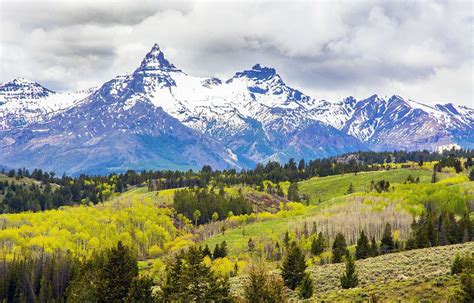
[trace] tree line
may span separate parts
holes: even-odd
[[[202,188],[200,189],[184,189],[176,191],[173,201],[173,207],[177,212],[182,214],[197,225],[225,219],[230,216],[235,215],[250,214],[252,211],[252,204],[240,194],[234,197],[224,194],[223,188],[217,193],[206,188]]]
[[[149,190],[157,190],[186,187],[193,188],[203,188],[211,185],[216,186],[249,185],[262,187],[263,181],[268,180],[275,184],[285,181],[295,182],[317,176],[322,177],[326,176],[364,171],[372,171],[384,169],[392,163],[404,163],[411,161],[422,163],[428,161],[441,161],[436,167],[439,171],[446,166],[452,166],[457,170],[462,169],[458,156],[467,158],[466,165],[472,165],[473,150],[450,150],[442,153],[431,153],[427,151],[408,152],[404,151],[384,152],[360,152],[334,157],[306,161],[302,158],[298,163],[292,158],[286,163],[282,164],[272,161],[262,164],[257,164],[254,169],[245,169],[238,171],[234,169],[220,170],[214,170],[206,164],[200,171],[173,171],[169,170],[161,171],[146,170],[139,172],[131,170],[118,174],[113,173],[106,176],[94,176],[82,174],[76,177],[64,175],[59,177],[52,172],[47,172],[40,169],[34,169],[31,173],[28,169],[8,170],[3,169],[2,173],[15,180],[0,185],[0,195],[5,196],[0,203],[0,213],[12,213],[24,211],[36,211],[56,208],[64,205],[85,204],[96,204],[106,200],[115,193],[120,193],[136,186],[148,186]],[[22,178],[30,178],[38,181],[39,185],[31,185],[23,184]],[[282,194],[281,190],[275,189],[277,193]]]
[[[152,292],[153,282],[148,276],[139,276],[138,264],[134,253],[126,246],[118,241],[117,246],[102,253],[95,254],[89,259],[82,260],[68,253],[48,254],[44,252],[39,255],[19,256],[7,261],[5,257],[0,265],[0,301],[5,302],[109,302],[155,302],[155,297]]]

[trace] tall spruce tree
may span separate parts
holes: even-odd
[[[304,277],[306,268],[306,264],[305,257],[300,247],[293,241],[288,248],[287,253],[284,258],[281,271],[281,275],[286,286],[293,290],[298,286],[299,286]]]
[[[319,232],[318,236],[313,238],[311,245],[311,252],[314,256],[318,256],[322,253],[324,252],[325,246],[326,245],[325,242],[326,242],[325,238],[322,233],[323,232]]]
[[[287,297],[284,284],[280,276],[276,274],[269,274],[263,266],[262,264],[257,266],[253,266],[250,270],[249,277],[247,281],[244,285],[244,297],[246,302],[253,303],[257,303],[270,302],[268,303],[287,302]]]
[[[370,246],[368,237],[365,234],[365,233],[363,229],[360,233],[359,239],[357,241],[356,250],[355,255],[356,259],[364,259],[370,256]]]
[[[164,302],[177,301],[185,295],[185,286],[182,279],[183,273],[183,265],[182,261],[184,258],[184,252],[179,253],[173,259],[169,261],[166,267],[165,277],[163,285],[161,285],[161,298]]]
[[[308,299],[312,297],[314,291],[313,282],[313,281],[309,273],[305,273],[304,277],[298,289],[298,296],[302,299]]]
[[[395,245],[392,234],[391,225],[388,223],[386,223],[382,237],[381,242],[380,249],[380,253],[383,254],[389,253],[394,251],[395,247]]]
[[[345,272],[341,275],[340,279],[342,289],[347,289],[356,287],[358,284],[358,276],[356,272],[356,267],[353,259],[348,253],[346,260],[345,267]]]
[[[371,240],[370,251],[370,256],[372,257],[376,257],[378,254],[378,246],[374,236],[373,236]]]
[[[351,182],[346,193],[347,194],[351,194],[355,192],[354,187],[352,182]]]
[[[132,282],[138,275],[138,265],[137,260],[132,251],[121,242],[119,241],[116,247],[107,251],[106,255],[106,259],[99,273],[100,278],[99,280],[101,284],[98,289],[99,299],[100,302],[123,302],[127,296]]]
[[[343,234],[339,232],[336,236],[333,243],[332,250],[332,263],[338,263],[342,262],[343,258],[343,256],[347,254],[348,253],[347,246],[345,238]]]
[[[219,281],[214,275],[209,266],[203,263],[203,256],[200,247],[191,246],[185,254],[185,261],[183,264],[183,273],[181,278],[185,287],[184,297],[180,299],[184,299],[195,302],[204,302],[222,300],[229,297],[229,288],[228,281]]]
[[[292,182],[289,187],[288,192],[288,200],[298,202],[300,201],[300,198],[298,186],[297,182]]]
[[[201,248],[192,246],[187,251],[182,253],[176,257],[175,261],[170,264],[167,269],[164,283],[161,287],[162,291],[160,300],[167,302],[182,302],[186,301],[197,302],[226,302],[230,300],[229,290],[230,291],[228,279],[218,279],[207,265],[203,261],[203,256]]]

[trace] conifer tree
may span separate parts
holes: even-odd
[[[385,226],[381,241],[380,249],[380,253],[383,254],[389,253],[394,251],[395,247],[395,244],[393,238],[391,228],[391,226],[388,222]]]
[[[456,255],[451,266],[451,275],[459,274],[462,272],[463,268],[463,261],[460,255],[458,254],[456,254]]]
[[[370,247],[369,240],[365,234],[366,233],[362,230],[360,233],[359,239],[357,240],[356,251],[355,253],[356,259],[364,259],[370,256]]]
[[[313,286],[313,281],[309,273],[305,273],[304,277],[298,290],[298,296],[302,299],[308,299],[312,297],[314,291]]]
[[[372,237],[370,248],[370,256],[372,257],[376,257],[378,254],[378,247],[377,243],[375,239],[375,237]]]
[[[318,256],[322,253],[324,252],[325,246],[325,242],[326,242],[325,238],[322,233],[323,232],[319,232],[318,236],[313,238],[311,245],[311,252],[314,256]]]
[[[342,233],[338,233],[335,238],[333,243],[332,250],[332,263],[338,263],[342,262],[342,260],[343,256],[347,254],[348,252],[346,243],[344,235]]]
[[[286,249],[287,247],[288,249],[289,243],[290,245],[290,240],[289,233],[290,232],[286,231],[284,236],[283,243]]]
[[[185,293],[185,286],[182,280],[183,272],[183,267],[182,260],[184,257],[184,253],[179,253],[181,254],[176,255],[174,259],[167,264],[166,268],[165,279],[164,283],[161,287],[161,297],[165,302],[172,301],[178,301]]]
[[[212,254],[210,250],[208,245],[206,244],[203,250],[203,256],[207,256],[211,258],[212,258]]]
[[[203,257],[201,249],[194,246],[189,248],[184,257],[185,261],[183,264],[183,269],[181,279],[185,287],[184,295],[180,299],[184,299],[195,302],[204,302],[220,300],[229,297],[229,286],[227,280],[219,281],[214,275],[209,267],[203,263]]]
[[[298,202],[300,201],[299,191],[297,182],[292,182],[289,187],[288,192],[288,200]]]
[[[222,258],[226,256],[227,256],[227,245],[226,241],[224,241],[219,244],[216,244],[213,254],[213,259]]]
[[[355,192],[353,185],[353,183],[351,182],[346,193],[347,194],[351,194]]]
[[[284,258],[281,271],[281,275],[286,286],[293,290],[300,284],[304,277],[305,272],[306,268],[306,264],[305,257],[300,247],[293,241],[290,245]]]
[[[244,286],[244,295],[247,302],[252,302],[258,303],[263,302],[268,296],[268,290],[267,292],[268,283],[267,285],[268,276],[266,271],[261,264],[258,266],[253,266],[250,270],[248,281]]]
[[[459,242],[465,243],[471,241],[474,237],[474,232],[473,225],[470,218],[469,213],[468,211],[465,211],[462,217],[459,222],[458,227],[458,236]]]
[[[358,274],[357,276],[355,264],[353,259],[348,253],[346,260],[345,267],[345,271],[340,278],[341,286],[343,289],[347,289],[356,287],[358,284]]]
[[[244,295],[246,302],[252,303],[273,302],[286,302],[287,300],[284,284],[280,276],[273,274],[268,274],[262,264],[257,266],[253,266],[250,270],[248,282],[244,286]]]
[[[127,296],[133,279],[138,276],[138,264],[136,258],[128,247],[124,246],[122,242],[119,241],[116,247],[107,251],[106,260],[101,269],[99,275],[101,284],[99,288],[99,301],[104,302],[123,302]]]

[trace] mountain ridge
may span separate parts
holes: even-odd
[[[275,69],[256,64],[250,69],[236,72],[234,76],[226,80],[210,77],[195,77],[187,74],[167,60],[159,45],[155,44],[132,73],[116,77],[97,88],[75,93],[57,93],[31,81],[13,80],[0,85],[0,163],[7,165],[18,163],[27,167],[35,165],[26,159],[35,158],[35,148],[43,148],[45,168],[73,173],[95,171],[92,167],[85,169],[69,163],[66,157],[57,165],[53,155],[59,155],[47,148],[51,142],[64,141],[62,146],[56,145],[59,150],[76,150],[72,159],[87,158],[94,152],[94,161],[101,162],[99,171],[111,171],[117,167],[112,158],[113,145],[129,141],[129,147],[134,146],[136,153],[130,153],[124,145],[119,154],[130,167],[120,167],[121,170],[137,166],[145,169],[160,166],[159,162],[176,163],[179,168],[196,168],[205,164],[212,164],[217,168],[245,168],[268,160],[286,161],[290,158],[318,158],[361,150],[426,149],[432,150],[453,143],[468,148],[474,148],[474,109],[449,103],[430,106],[395,95],[387,99],[374,95],[362,100],[349,97],[337,102],[317,100],[287,85]],[[195,138],[194,143],[187,142],[185,138]],[[91,149],[90,140],[98,145]],[[175,131],[166,130],[162,127],[171,127]],[[180,155],[169,152],[174,148]],[[106,133],[109,140],[102,139]],[[157,145],[167,148],[156,149]]]

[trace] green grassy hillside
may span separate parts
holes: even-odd
[[[355,192],[368,192],[370,189],[370,181],[387,180],[391,183],[403,183],[410,174],[415,180],[418,176],[420,179],[420,183],[431,183],[432,171],[423,169],[396,169],[395,170],[366,172],[360,172],[356,174],[349,174],[321,177],[317,177],[306,180],[299,183],[300,194],[301,193],[309,196],[311,205],[326,201],[339,196],[345,195],[352,182]],[[440,173],[440,177],[444,177],[444,175]]]
[[[298,210],[258,216],[253,220],[246,220],[237,224],[229,224],[225,232],[207,239],[202,243],[213,247],[222,241],[226,241],[229,249],[229,256],[234,257],[248,257],[252,255],[262,255],[266,244],[281,242],[286,231],[294,238],[297,233],[317,226],[318,232],[322,231],[333,237],[338,232],[342,232],[350,245],[355,244],[358,232],[362,229],[379,239],[384,225],[390,222],[398,240],[406,240],[410,232],[413,216],[421,214],[426,200],[435,203],[440,210],[448,210],[461,215],[469,198],[474,191],[474,183],[468,181],[466,176],[449,177],[442,173],[443,180],[434,184],[430,183],[431,179],[431,172],[426,170],[399,169],[388,171],[364,173],[356,176],[352,175],[323,177],[301,182],[301,189],[305,185],[309,188],[325,188],[327,196],[334,196],[321,203],[305,207],[301,203]],[[395,187],[388,192],[381,193],[361,191],[351,194],[338,190],[342,183],[351,182],[360,189],[373,180],[379,180],[383,178],[390,181]],[[420,177],[420,184],[402,184],[410,173],[414,178]],[[249,254],[247,244],[250,238],[257,243],[256,252]],[[310,243],[303,243],[308,249]]]
[[[347,290],[341,289],[339,278],[344,269],[344,263],[311,266],[309,270],[314,281],[314,295],[310,301],[321,302],[367,302],[369,298],[378,302],[455,302],[453,298],[459,285],[459,280],[454,278],[450,274],[451,264],[456,254],[474,253],[474,241],[464,244],[445,246],[408,251],[355,261],[360,283],[356,288]],[[231,285],[233,293],[240,296],[243,291],[242,286],[247,276],[233,278]]]

